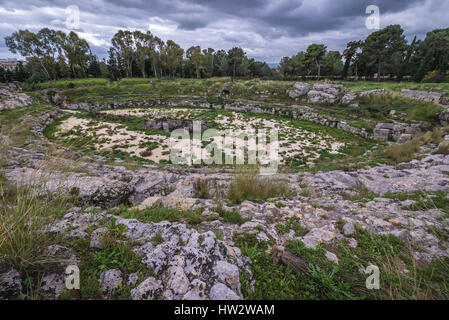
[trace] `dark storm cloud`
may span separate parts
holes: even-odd
[[[226,49],[234,45],[242,46],[251,56],[271,62],[276,62],[284,55],[291,55],[306,48],[312,42],[323,42],[331,49],[343,49],[347,41],[365,38],[372,30],[365,29],[365,10],[368,5],[377,5],[381,12],[381,26],[397,23],[403,26],[408,36],[416,35],[423,37],[425,33],[435,28],[448,27],[449,15],[449,1],[443,0],[279,0],[111,0],[48,0],[0,0],[0,36],[3,37],[20,28],[27,28],[34,31],[45,26],[65,30],[65,8],[70,5],[77,5],[81,11],[81,25],[77,31],[92,44],[95,53],[104,55],[111,36],[120,28],[150,30],[164,40],[173,39],[185,48],[198,44],[204,47],[222,48]],[[3,42],[0,46],[0,55],[4,56],[6,52]]]

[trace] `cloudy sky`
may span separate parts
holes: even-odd
[[[218,49],[228,49],[234,46],[242,46],[249,56],[270,63],[276,63],[284,56],[290,56],[306,48],[311,43],[325,43],[330,50],[342,50],[348,41],[363,39],[374,30],[368,30],[365,23],[368,16],[365,9],[370,5],[377,5],[380,10],[380,28],[393,24],[401,24],[409,41],[415,35],[419,38],[423,38],[427,32],[437,28],[449,28],[449,0],[276,0],[102,0],[79,0],[75,1],[59,0],[0,0],[0,58],[12,57],[5,46],[3,38],[20,28],[36,31],[43,27],[47,27],[67,31],[74,28],[79,35],[89,41],[95,53],[104,58],[112,35],[121,28],[144,31],[149,30],[164,40],[172,39],[186,49],[193,45]],[[79,8],[79,26],[75,25],[70,17],[72,11],[66,7],[75,5]]]

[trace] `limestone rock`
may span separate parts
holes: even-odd
[[[322,84],[316,83],[318,84],[314,84],[313,89],[314,90],[324,92],[331,95],[336,96],[342,95],[344,92],[344,86],[339,84],[326,83]]]
[[[444,126],[449,125],[449,109],[444,110],[439,116],[439,119],[442,126]]]
[[[347,222],[343,227],[343,231],[346,236],[348,236],[354,234],[355,230],[354,226],[351,222]]]
[[[99,282],[102,289],[103,293],[107,294],[111,294],[115,292],[119,287],[123,280],[123,276],[121,271],[117,269],[113,269],[105,271],[100,275],[100,277]]]
[[[338,257],[334,253],[327,251],[326,250],[325,256],[328,260],[338,265],[339,263]]]
[[[298,82],[294,84],[294,89],[288,91],[288,95],[292,98],[297,98],[306,95],[310,88],[310,85],[307,83]]]
[[[356,99],[357,99],[357,95],[355,93],[351,92],[346,92],[344,96],[342,97],[341,102],[343,104],[349,104]]]
[[[217,283],[211,288],[210,293],[210,299],[213,300],[240,300],[242,299],[233,292],[233,291],[223,284],[221,283]]]
[[[4,273],[0,274],[0,300],[22,299],[22,281],[20,275],[16,269],[11,269]]]
[[[401,91],[402,96],[412,99],[423,100],[431,102],[437,104],[440,102],[440,98],[445,94],[441,92],[432,92],[415,90],[403,89]]]
[[[156,280],[154,277],[150,277],[145,280],[137,287],[135,289],[131,290],[131,296],[133,300],[155,300],[159,297],[161,296],[163,289],[162,283],[160,280]]]
[[[217,277],[218,281],[225,284],[231,288],[235,291],[240,292],[239,271],[238,267],[225,261],[217,261],[214,267],[214,270]]]
[[[314,90],[312,90],[308,92],[308,99],[310,103],[317,104],[333,104],[336,102],[337,98],[336,96],[325,92]]]
[[[59,298],[59,297],[65,289],[65,277],[61,274],[51,273],[53,274],[46,275],[42,280],[41,293],[44,298],[54,300]]]
[[[104,228],[99,228],[93,231],[91,236],[90,247],[96,249],[101,249],[101,240],[104,235],[107,234],[108,230],[107,228],[103,227]]]

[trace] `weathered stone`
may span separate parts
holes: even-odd
[[[112,269],[110,270],[104,271],[100,276],[99,282],[102,289],[103,293],[107,294],[111,294],[115,292],[119,287],[123,280],[122,272],[120,270],[116,269]]]
[[[145,280],[137,287],[135,289],[131,290],[131,296],[133,300],[154,300],[159,299],[157,298],[161,296],[163,289],[162,283],[160,280],[156,280],[154,277],[150,277]]]
[[[104,228],[100,228],[93,231],[91,236],[90,247],[96,249],[101,249],[101,240],[103,236],[107,234],[108,230],[107,228],[103,227]]]
[[[170,267],[168,271],[167,270],[168,278],[167,284],[166,286],[171,290],[173,294],[175,299],[178,299],[184,295],[188,291],[189,287],[189,281],[182,268],[178,266],[174,267]]]
[[[221,283],[217,283],[211,288],[210,293],[210,300],[240,300],[242,299],[233,292],[233,291],[223,284]]]
[[[292,98],[298,98],[298,97],[306,95],[310,88],[310,85],[307,83],[302,83],[298,82],[294,84],[294,89],[292,90],[288,90],[288,95]]]
[[[440,98],[445,94],[441,92],[432,92],[415,90],[403,89],[401,91],[402,96],[412,99],[423,100],[438,104],[440,102]]]
[[[13,300],[22,298],[22,281],[19,273],[15,269],[11,269],[4,273],[0,274],[0,300]]]
[[[346,236],[348,236],[354,234],[355,230],[354,226],[351,222],[347,222],[343,227],[343,231]]]
[[[53,274],[46,275],[42,280],[41,292],[42,296],[46,299],[52,299],[50,300],[58,299],[65,289],[65,279],[64,275],[60,274],[52,273]]]
[[[327,259],[334,263],[338,265],[339,263],[338,257],[334,253],[327,251],[326,250],[325,256]]]
[[[369,97],[375,95],[383,95],[388,93],[388,91],[384,89],[373,89],[375,90],[371,90],[359,93],[359,97]]]
[[[132,273],[128,276],[127,285],[134,285],[138,282],[139,278],[138,273],[136,272],[134,273]]]
[[[439,116],[439,119],[442,126],[446,126],[449,125],[449,109],[444,110]]]
[[[344,86],[339,84],[326,83],[322,84],[318,83],[313,85],[313,90],[320,91],[324,92],[331,95],[336,96],[342,95],[344,92]]]
[[[351,92],[346,92],[344,96],[342,97],[341,102],[343,104],[348,104],[352,102],[353,100],[357,99],[357,95],[355,93]]]
[[[17,87],[13,88],[8,86],[0,86],[0,94],[4,96],[0,101],[0,111],[12,109],[21,107],[29,105],[36,103],[36,101],[25,93],[17,92],[18,88]]]
[[[397,143],[401,144],[411,140],[413,139],[413,135],[411,134],[401,134],[398,140],[397,139]]]
[[[7,179],[18,184],[23,186],[28,185],[37,186],[39,192],[43,194],[49,192],[54,194],[56,193],[60,194],[64,192],[78,196],[78,199],[82,202],[92,203],[107,207],[114,206],[119,204],[125,201],[131,192],[128,184],[122,181],[111,179],[107,176],[97,177],[91,176],[81,173],[64,173],[55,171],[51,172],[44,170],[38,170],[30,168],[20,168],[9,170],[6,174]]]
[[[222,282],[235,291],[240,292],[239,271],[238,267],[225,261],[217,261],[214,267],[215,274],[217,277],[218,281]]]
[[[333,104],[336,102],[337,98],[336,96],[325,92],[313,90],[312,90],[308,92],[308,100],[310,103],[317,104]]]

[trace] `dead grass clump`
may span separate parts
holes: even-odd
[[[437,152],[436,150],[436,154],[438,154],[449,155],[449,143],[441,143],[439,146]]]
[[[413,159],[413,155],[418,152],[420,147],[426,139],[422,136],[418,136],[405,143],[401,144],[395,144],[390,146],[383,152],[385,156],[391,159],[396,163],[411,161]]]
[[[195,196],[196,198],[205,199],[211,199],[212,197],[210,184],[208,180],[200,178],[199,178],[194,182],[193,186],[195,191]]]
[[[145,150],[141,152],[140,151],[140,156],[143,157],[149,157],[153,154],[151,150]]]
[[[240,203],[246,200],[264,200],[272,198],[287,196],[290,194],[290,190],[286,182],[275,178],[271,176],[263,177],[253,170],[251,170],[245,173],[240,173],[236,174],[234,179],[230,184],[227,196],[233,203]]]

